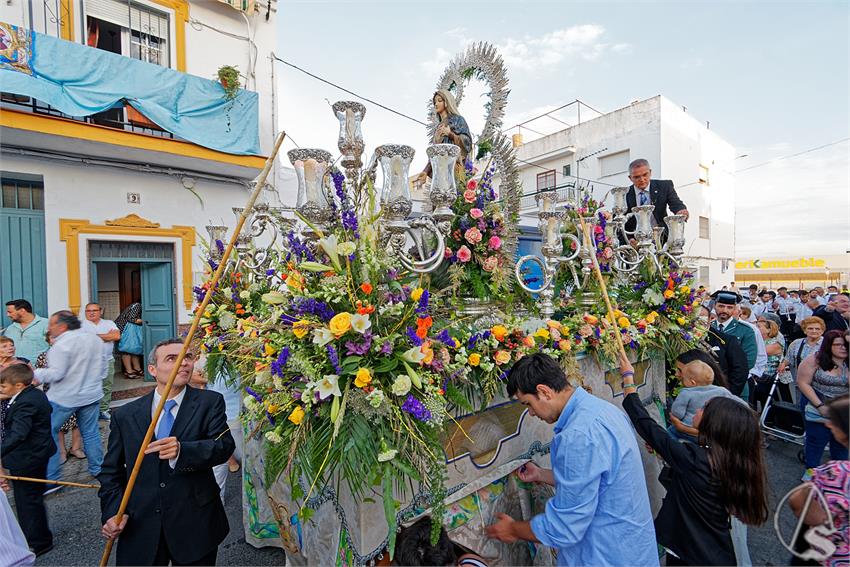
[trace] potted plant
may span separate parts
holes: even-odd
[[[217,77],[225,92],[225,97],[227,100],[231,100],[235,98],[240,87],[239,73],[237,67],[226,65],[222,65],[217,72]]]

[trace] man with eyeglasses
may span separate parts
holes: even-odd
[[[113,354],[115,343],[120,340],[120,332],[114,321],[102,318],[103,309],[98,303],[90,303],[85,306],[85,319],[82,323],[82,330],[95,335],[103,342],[104,373],[102,378],[103,392],[103,397],[100,402],[100,420],[110,420],[109,407],[111,402],[114,379],[114,358]]]
[[[686,222],[690,216],[686,207],[677,194],[672,181],[651,179],[651,171],[649,161],[641,158],[631,162],[629,166],[629,178],[632,182],[626,197],[628,212],[631,212],[634,207],[644,205],[654,205],[652,224],[666,229],[664,218],[667,214],[668,207],[675,214],[682,215]],[[625,229],[630,232],[636,229],[636,219],[632,218],[626,222]],[[666,230],[663,239],[666,240]]]
[[[156,390],[113,411],[107,450],[99,477],[103,536],[109,539],[117,538],[116,565],[216,565],[217,548],[230,530],[212,467],[226,462],[235,449],[235,443],[228,427],[224,400],[221,394],[210,390],[187,387],[197,357],[189,351],[178,369],[173,384],[155,427],[156,438],[148,445],[125,515],[116,522],[116,517],[133,465],[157,406],[165,393],[165,387],[181,350],[183,340],[175,338],[159,342],[148,355],[148,372],[156,379]]]

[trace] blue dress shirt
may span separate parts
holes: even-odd
[[[531,520],[532,531],[541,543],[558,550],[558,565],[621,565],[658,566],[659,561],[654,528],[642,463],[634,431],[626,415],[611,404],[589,394],[578,387],[569,400],[555,425],[551,448],[551,460],[555,483],[555,496],[548,501],[544,512]]]

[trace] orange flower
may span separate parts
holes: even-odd
[[[362,301],[357,300],[356,305],[358,314],[363,315],[367,315],[372,313],[375,311],[375,307],[368,304],[368,302],[364,307]]]
[[[508,333],[508,329],[502,325],[496,325],[491,328],[491,334],[500,342],[504,340]]]
[[[433,361],[434,355],[434,351],[430,346],[431,342],[425,342],[421,347],[421,351],[425,356],[422,361],[423,364],[430,365]]]
[[[367,295],[371,294],[373,290],[373,286],[369,283],[365,282],[360,285],[360,289]]]

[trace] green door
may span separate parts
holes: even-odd
[[[46,253],[44,219],[44,200],[42,183],[35,181],[26,181],[9,178],[4,175],[2,179],[2,191],[0,191],[0,306],[11,299],[26,299],[33,305],[34,313],[47,317]],[[10,323],[3,308],[1,325],[5,327]]]
[[[175,336],[173,272],[172,274],[172,262],[141,263],[141,276],[142,310],[144,322],[143,333],[144,356],[146,357],[151,348],[159,342]]]

